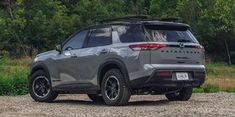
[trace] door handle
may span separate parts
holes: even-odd
[[[69,57],[72,58],[78,58],[76,54],[72,54],[71,52],[65,52],[64,55]]]
[[[108,50],[106,49],[102,49],[100,52],[100,54],[104,54],[108,53]]]

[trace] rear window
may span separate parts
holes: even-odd
[[[143,30],[141,27],[141,25],[123,25],[119,26],[114,26],[114,29],[116,29],[119,35],[120,41],[124,43],[138,42],[142,42],[145,41],[145,38]]]
[[[170,26],[172,27],[162,26],[156,26],[150,25],[152,26],[145,26],[145,30],[146,38],[148,41],[161,42],[177,42],[194,43],[198,43],[198,41],[196,39],[187,27],[178,27]]]

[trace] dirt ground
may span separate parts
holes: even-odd
[[[41,103],[33,101],[29,95],[19,96],[0,96],[0,116],[3,117],[67,117],[93,117],[91,116],[98,117],[102,116],[105,117],[145,117],[168,116],[177,116],[181,117],[186,116],[205,116],[209,117],[226,116],[231,116],[235,117],[235,94],[231,93],[217,93],[205,94],[193,94],[192,98],[188,101],[184,102],[180,101],[171,102],[167,100],[164,96],[155,95],[155,96],[150,95],[138,96],[132,96],[129,105],[125,106],[117,107],[113,107],[107,106],[103,104],[96,104],[89,100],[86,95],[80,95],[76,94],[64,95],[66,94],[61,95],[52,103]]]

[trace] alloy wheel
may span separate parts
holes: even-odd
[[[109,76],[106,81],[105,84],[105,95],[109,98],[107,99],[114,100],[118,97],[120,91],[120,87],[118,79],[114,76]]]
[[[49,93],[50,91],[50,85],[48,79],[44,76],[38,76],[38,78],[37,76],[33,82],[33,85],[32,86],[34,94],[39,97],[42,98],[46,97]]]

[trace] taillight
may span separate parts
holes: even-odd
[[[201,45],[196,45],[198,46],[194,46],[199,49],[201,49],[205,48]]]
[[[157,49],[167,47],[167,45],[163,44],[134,44],[129,46],[130,48],[135,50],[148,49]]]

